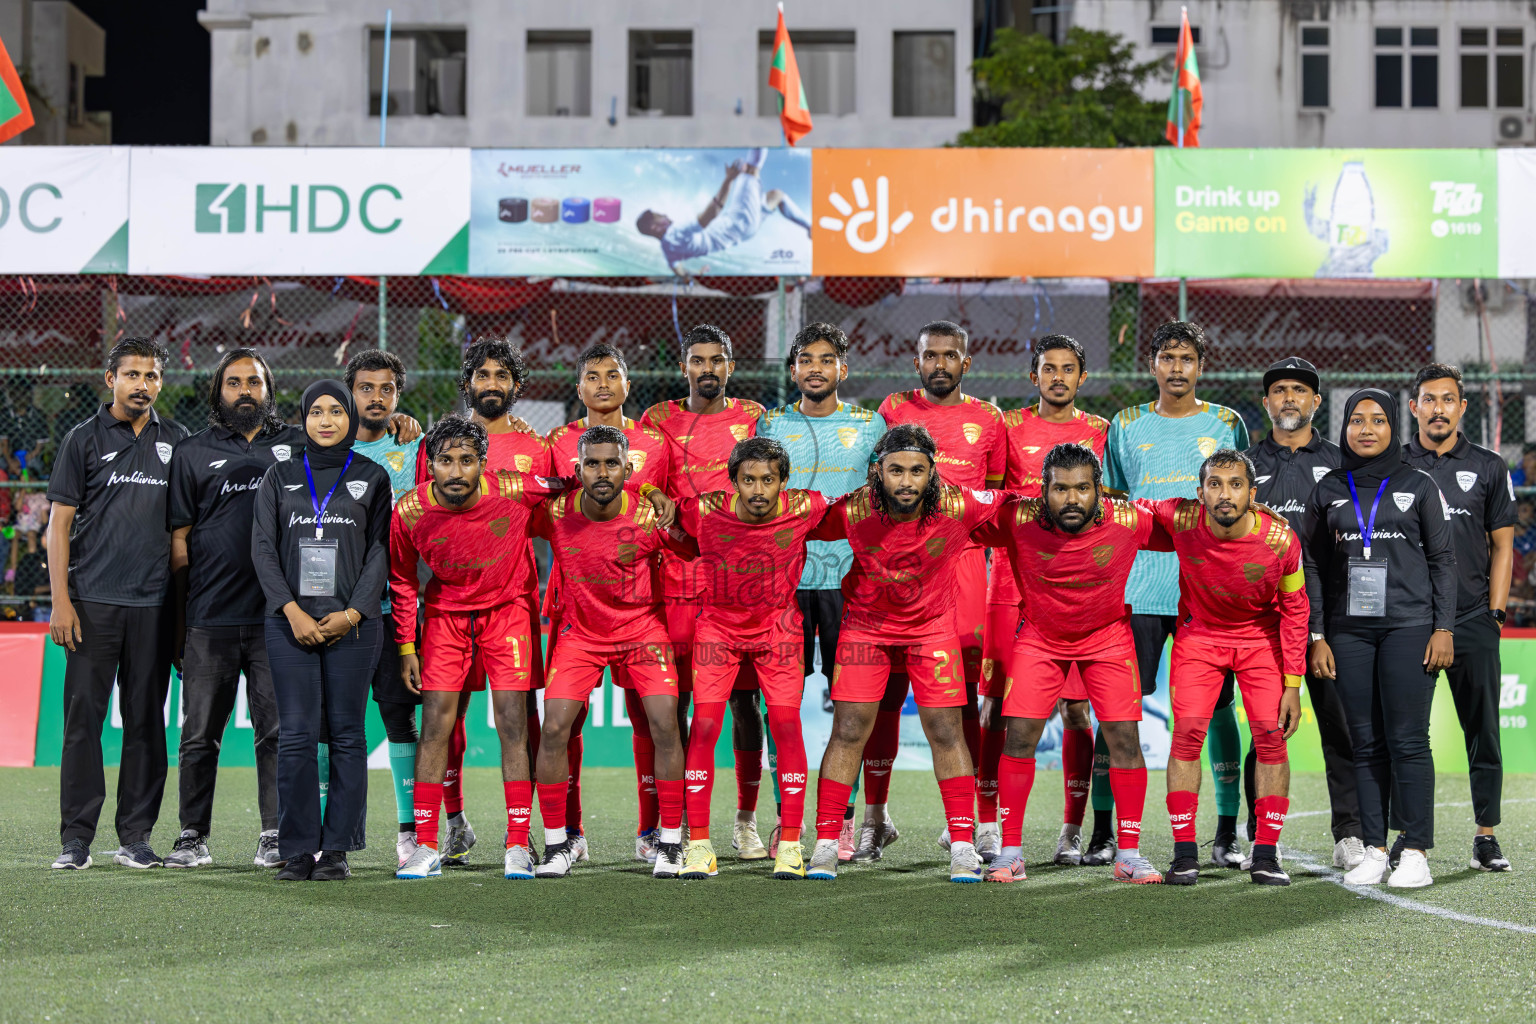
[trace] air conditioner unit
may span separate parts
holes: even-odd
[[[1536,116],[1522,112],[1497,115],[1495,129],[1495,146],[1524,146],[1536,144]]]
[[[1508,290],[1502,279],[1464,279],[1460,282],[1460,290],[1463,308],[1470,312],[1474,312],[1478,309],[1480,296],[1482,308],[1491,313],[1500,311],[1504,308]]]

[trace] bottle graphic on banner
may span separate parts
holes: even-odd
[[[1309,184],[1304,197],[1304,214],[1309,232],[1329,245],[1328,255],[1316,272],[1315,277],[1340,277],[1373,276],[1375,262],[1388,248],[1387,231],[1376,227],[1375,198],[1362,161],[1345,162],[1334,185],[1326,220],[1316,215],[1317,186]]]

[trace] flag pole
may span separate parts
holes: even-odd
[[[1187,55],[1183,51],[1183,45],[1188,24],[1187,15],[1187,7],[1181,7],[1181,16],[1180,45],[1176,47],[1177,61],[1174,78],[1175,96],[1177,111],[1177,148],[1184,149],[1184,119],[1185,105],[1180,92],[1181,88],[1180,83],[1183,62],[1187,61]],[[1179,279],[1178,300],[1178,317],[1181,322],[1187,321],[1188,313],[1187,278],[1182,275]],[[1192,46],[1192,32],[1189,37]]]
[[[381,99],[381,116],[379,144],[381,149],[386,147],[389,92],[390,55],[392,34],[392,9],[387,9],[384,32]],[[387,303],[388,288],[387,277],[381,274],[378,278],[377,320],[378,347],[382,352],[387,350],[387,332],[388,326]]]

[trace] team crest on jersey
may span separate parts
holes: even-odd
[[[925,544],[926,549],[931,558],[939,558],[947,546],[947,538],[941,537],[935,537],[927,540]]]
[[[1393,492],[1393,500],[1401,512],[1407,512],[1414,500],[1414,496],[1412,493],[1398,492]]]
[[[995,671],[995,663],[994,659],[984,658],[981,664],[981,672],[984,680],[990,681]]]
[[[532,467],[532,457],[527,455],[514,455],[514,464],[517,471],[523,473],[527,473],[531,471]]]
[[[155,447],[158,455],[163,464],[168,464],[172,454],[173,447],[170,443],[162,442],[157,442]]]
[[[1256,583],[1263,578],[1265,570],[1263,566],[1255,563],[1244,563],[1242,570],[1245,580],[1251,584]]]
[[[1312,470],[1315,482],[1320,482],[1323,478],[1330,471],[1328,467],[1324,466],[1314,466]]]
[[[492,533],[499,538],[504,537],[508,531],[510,524],[510,517],[499,517],[490,521],[488,525]]]
[[[1197,447],[1202,457],[1209,458],[1218,449],[1219,445],[1215,438],[1207,437],[1201,437],[1196,440]]]
[[[389,451],[385,453],[385,460],[392,471],[399,472],[403,470],[405,461],[403,452],[397,451]]]
[[[969,443],[974,444],[979,440],[983,429],[981,425],[976,423],[968,422],[962,425],[962,431],[963,435]]]
[[[848,449],[852,448],[859,435],[859,429],[854,427],[837,428],[837,435],[840,442]]]
[[[638,474],[642,471],[645,465],[647,457],[647,452],[638,450],[631,449],[628,453],[628,460],[632,469],[633,473]]]
[[[739,442],[747,439],[749,432],[749,426],[745,424],[731,424],[728,429],[732,436]]]
[[[634,543],[618,543],[616,549],[617,561],[622,564],[632,564],[638,551],[638,545]]]
[[[1102,568],[1108,564],[1112,557],[1115,549],[1113,544],[1097,545],[1092,550],[1092,556],[1096,565]]]
[[[1475,472],[1465,471],[1458,471],[1455,476],[1458,484],[1464,492],[1469,492],[1476,482],[1477,478]]]
[[[347,483],[347,489],[354,500],[361,500],[367,492],[369,484],[365,481],[351,481]]]
[[[290,460],[292,451],[291,446],[284,444],[271,446],[271,452],[276,460],[285,462]]]
[[[793,540],[795,530],[791,527],[782,529],[773,533],[773,539],[776,545],[782,550],[787,549]]]

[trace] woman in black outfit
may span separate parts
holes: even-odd
[[[382,636],[378,611],[388,572],[388,537],[392,500],[392,485],[383,467],[351,451],[359,423],[350,390],[337,380],[321,380],[303,394],[305,442],[302,452],[270,466],[258,488],[252,543],[253,560],[266,598],[266,644],[279,715],[278,768],[279,854],[286,862],[278,880],[329,880],[350,877],[345,852],[364,848],[367,780],[365,710]],[[317,757],[323,724],[329,735],[330,787],[322,822]]]
[[[1351,884],[1373,884],[1384,880],[1389,865],[1386,841],[1388,812],[1402,823],[1405,849],[1387,884],[1396,887],[1419,887],[1432,883],[1425,852],[1433,846],[1434,767],[1429,740],[1430,709],[1438,673],[1452,663],[1456,599],[1455,563],[1448,514],[1440,492],[1428,475],[1404,463],[1397,435],[1400,421],[1396,400],[1384,390],[1362,389],[1347,399],[1341,441],[1342,466],[1322,477],[1309,498],[1301,533],[1311,614],[1309,664],[1313,675],[1336,680],[1352,739],[1366,858],[1344,877]]]

